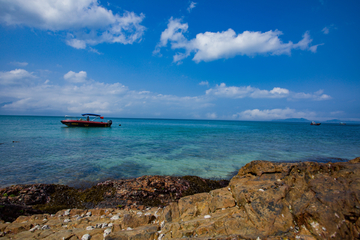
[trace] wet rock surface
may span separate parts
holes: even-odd
[[[54,214],[37,214],[30,216],[21,216],[11,223],[0,223],[0,235],[5,239],[175,239],[186,238],[209,239],[360,239],[360,157],[348,162],[330,163],[316,163],[312,162],[294,163],[276,163],[265,161],[254,161],[241,168],[236,176],[232,178],[228,186],[206,192],[190,195],[176,199],[169,196],[170,202],[163,201],[165,207],[145,207],[145,205],[137,205],[137,209],[131,205],[121,208],[105,207],[94,209],[64,209]],[[121,196],[139,196],[121,190],[112,184],[115,189],[114,195]],[[173,180],[186,188],[186,183],[177,179]],[[143,177],[136,181],[138,185],[147,178]],[[146,182],[142,187],[150,185]],[[110,191],[104,191],[104,195]],[[97,203],[102,204],[104,200]],[[181,193],[187,190],[182,189]],[[105,185],[110,183],[101,183]]]

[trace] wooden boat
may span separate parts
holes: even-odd
[[[70,127],[111,127],[112,123],[112,120],[108,120],[107,122],[98,121],[98,119],[104,119],[104,117],[100,116],[102,115],[86,113],[88,114],[82,114],[83,118],[74,117],[70,116],[65,116],[65,118],[71,118],[69,119],[65,119],[60,122]]]
[[[310,125],[317,125],[317,126],[321,124],[322,123],[317,123],[314,121],[312,121]]]

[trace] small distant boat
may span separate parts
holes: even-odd
[[[321,124],[322,123],[317,123],[314,121],[312,121],[310,125],[317,125],[317,126]]]
[[[340,125],[347,125],[343,122],[340,122]]]
[[[81,115],[85,118],[79,117],[65,116],[65,118],[71,118],[69,119],[65,119],[60,122],[70,127],[111,127],[112,123],[112,120],[108,120],[107,122],[98,121],[98,119],[104,119],[104,117],[100,115],[87,113],[88,114],[83,114]]]

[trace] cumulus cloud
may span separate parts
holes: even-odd
[[[17,69],[6,72],[0,72],[0,84],[4,85],[19,84],[30,78],[35,78],[35,76],[31,73],[23,69]]]
[[[193,2],[192,1],[187,9],[188,12],[190,13],[193,8],[195,8],[195,7],[197,3]]]
[[[296,118],[312,118],[316,116],[317,115],[313,112],[305,111],[307,112],[297,111],[294,109],[286,108],[284,109],[266,109],[262,110],[256,109],[246,110],[239,113],[233,115],[234,120],[235,119],[244,120],[270,120],[277,119]]]
[[[69,82],[76,83],[82,83],[86,81],[87,73],[85,71],[81,71],[78,73],[72,72],[74,71],[70,71],[64,75],[64,79]]]
[[[21,25],[44,30],[48,30],[56,32],[63,31],[67,33],[66,43],[70,46],[79,49],[84,49],[88,45],[95,45],[101,43],[114,43],[131,44],[136,41],[140,40],[145,30],[141,23],[144,18],[143,14],[138,15],[133,12],[129,12],[125,11],[122,15],[116,14],[100,5],[97,0],[79,0],[75,1],[69,0],[0,0],[1,7],[0,10],[0,21],[8,25]]]
[[[262,55],[280,55],[285,54],[290,55],[293,49],[308,50],[316,53],[317,46],[311,46],[312,39],[310,37],[309,32],[305,32],[299,42],[295,43],[291,41],[287,43],[283,43],[279,37],[283,33],[278,30],[264,32],[246,31],[238,34],[230,28],[228,30],[220,32],[207,32],[197,34],[194,39],[188,40],[184,35],[188,29],[188,23],[181,23],[181,19],[174,19],[171,17],[166,29],[162,32],[159,43],[156,47],[154,52],[160,52],[160,48],[167,46],[169,41],[172,49],[181,49],[185,52],[178,52],[174,55],[173,60],[174,62],[178,62],[187,57],[193,52],[195,53],[193,59],[194,62],[207,61],[211,61],[219,59],[225,59],[234,57],[238,55],[245,55],[250,57],[261,54]]]
[[[261,90],[261,89],[249,86],[243,86],[239,87],[235,86],[228,86],[224,83],[219,84],[221,85],[217,85],[213,88],[206,90],[206,95],[224,98],[231,98],[236,99],[248,97],[253,98],[286,98],[290,100],[299,99],[304,99],[319,100],[317,101],[323,100],[327,100],[331,99],[331,96],[324,94],[322,89],[314,93],[305,93],[301,92],[299,93],[293,92],[285,88],[275,87],[271,90]]]
[[[172,46],[175,46],[172,48],[185,48],[187,40],[183,34],[184,33],[186,32],[188,28],[188,24],[186,23],[182,24],[180,19],[174,19],[171,17],[167,26],[167,29],[163,31],[160,37],[160,41],[157,45],[153,53],[156,54],[160,52],[160,48],[166,46],[170,40],[171,43],[172,41]]]

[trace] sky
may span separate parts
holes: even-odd
[[[108,117],[186,119],[248,120],[265,121],[290,118],[302,118],[321,121],[332,119],[360,121],[360,14],[360,1],[316,0],[271,1],[265,0],[243,1],[224,1],[204,0],[194,1],[136,0],[132,1],[94,0],[0,0],[0,115],[44,115],[48,116],[79,115],[83,113],[97,113]]]

